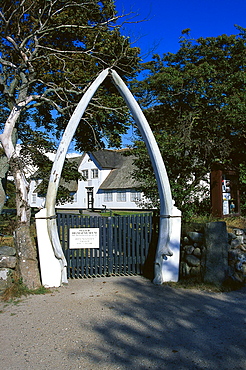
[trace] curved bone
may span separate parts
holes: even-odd
[[[51,172],[46,198],[46,202],[45,206],[47,210],[47,225],[48,231],[55,256],[59,259],[61,266],[61,283],[67,283],[67,274],[66,269],[67,263],[60,243],[55,216],[55,209],[56,197],[62,171],[67,151],[72,140],[78,125],[90,101],[97,89],[107,76],[108,74],[108,68],[102,72],[100,74],[87,90],[78,104],[70,120],[69,121],[58,148]]]
[[[168,258],[165,256],[172,256],[172,252],[170,249],[169,243],[171,231],[171,221],[170,216],[172,212],[172,197],[168,178],[165,166],[157,144],[149,125],[141,109],[132,94],[118,74],[114,70],[110,70],[111,75],[116,86],[126,103],[133,116],[136,123],[140,131],[147,148],[152,164],[157,182],[160,200],[160,210],[159,233],[155,263],[155,273],[154,284],[160,284],[163,282],[162,275],[162,267],[163,259]]]

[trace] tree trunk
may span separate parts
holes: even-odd
[[[19,162],[19,158],[16,156],[11,158],[11,162],[10,164],[16,187],[16,198],[17,220],[17,226],[14,234],[14,238],[17,255],[17,269],[19,276],[22,280],[23,284],[30,289],[34,289],[40,287],[41,284],[40,279],[40,274],[38,266],[37,251],[34,238],[31,234],[31,210],[28,204],[28,184],[25,178]]]
[[[37,258],[37,252],[35,244],[33,239],[30,234],[30,225],[20,223],[17,227],[14,233],[15,246],[16,248],[18,258],[17,259],[17,272],[23,283],[27,288],[32,289],[38,288],[41,285],[39,272]]]
[[[6,177],[8,169],[8,161],[6,156],[2,155],[0,158],[0,214],[1,214],[4,204],[6,200]]]
[[[18,120],[23,107],[25,107],[32,99],[32,97],[26,98],[24,89],[20,101],[21,103],[14,105],[5,124],[4,132],[0,135],[0,139],[10,167],[11,173],[14,178],[16,194],[17,225],[14,236],[17,258],[17,270],[22,281],[29,289],[37,288],[41,285],[40,280],[40,275],[38,265],[36,245],[32,237],[30,228],[31,224],[31,217],[30,219],[31,212],[28,203],[28,191],[29,185],[26,180],[23,168],[24,168],[24,164],[22,163],[15,150],[15,146],[17,138],[16,133],[16,128],[15,126]]]

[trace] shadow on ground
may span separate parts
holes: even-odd
[[[78,323],[83,331],[88,333],[93,331],[97,339],[91,342],[85,337],[80,339],[76,350],[72,349],[68,354],[70,358],[83,358],[103,369],[224,369],[245,369],[246,363],[246,315],[245,290],[228,293],[206,293],[180,289],[176,290],[167,286],[155,286],[150,282],[143,279],[126,278],[124,282],[115,283],[111,298],[106,297],[101,303],[102,305],[95,321],[86,323],[82,321]]]

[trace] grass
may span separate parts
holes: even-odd
[[[201,282],[193,279],[189,279],[181,280],[177,282],[167,282],[162,285],[173,287],[171,288],[175,288],[188,289],[195,290],[209,292],[220,293],[225,292],[229,292],[241,289],[245,286],[245,284],[238,282],[231,281],[227,281],[222,285],[218,285],[210,283]]]
[[[228,231],[231,232],[236,228],[242,229],[246,229],[246,217],[239,216],[241,217],[229,217],[222,219],[226,222]]]
[[[12,277],[12,284],[7,288],[6,288],[1,297],[2,300],[6,302],[17,301],[15,300],[24,296],[33,295],[38,295],[43,294],[52,293],[52,290],[50,288],[46,288],[43,286],[38,287],[40,288],[34,289],[30,289],[25,286],[22,281],[23,280],[16,277],[18,276],[14,275]]]
[[[192,218],[187,222],[182,224],[183,230],[191,231],[193,227],[199,225],[203,225],[210,222],[216,222],[221,221],[226,223],[228,232],[233,232],[233,229],[237,228],[242,229],[246,229],[246,217],[241,216],[235,217],[231,216],[222,218],[215,218],[211,216],[197,216]]]

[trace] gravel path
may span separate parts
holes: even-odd
[[[246,369],[246,289],[229,293],[208,293],[179,289],[174,289],[167,286],[154,286],[151,282],[140,276],[69,280],[69,285],[58,289],[51,294],[27,297],[17,304],[0,303],[1,334],[0,339],[0,365],[3,370],[36,369],[82,369],[86,370],[103,369],[204,369]]]

